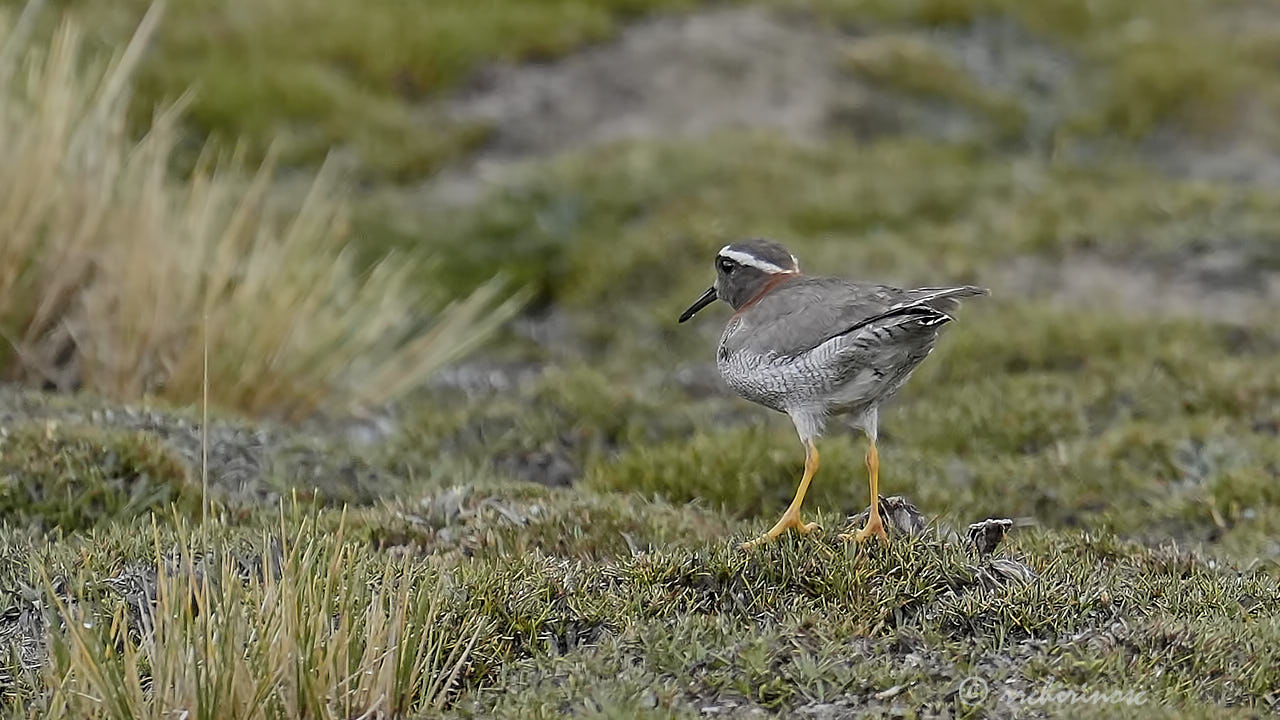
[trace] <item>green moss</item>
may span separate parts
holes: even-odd
[[[1069,42],[1081,42],[1123,30],[1125,23],[1136,21],[1171,23],[1196,17],[1212,4],[1203,0],[1101,0],[1084,4],[1073,0],[1050,0],[1032,5],[1011,0],[820,0],[796,0],[791,4],[814,9],[829,16],[844,20],[863,18],[885,22],[940,27],[967,25],[987,16],[1009,15],[1025,23],[1030,30]]]
[[[1064,121],[1057,142],[1076,136],[1115,141],[1121,148],[1148,137],[1153,130],[1171,126],[1199,137],[1215,137],[1229,131],[1240,105],[1248,100],[1269,106],[1279,100],[1268,74],[1269,54],[1251,49],[1275,44],[1263,29],[1249,28],[1242,37],[1235,24],[1223,20],[1224,6],[1202,0],[1103,0],[1095,3],[1070,0],[1030,3],[1009,0],[794,0],[783,4],[802,7],[839,21],[902,29],[971,27],[990,18],[1008,18],[1051,46],[1069,52],[1077,62],[1076,80],[1062,91],[1072,93],[1076,113]],[[974,87],[969,80],[936,59],[932,51],[919,52],[900,40],[889,39],[883,51],[854,61],[861,73],[903,89],[948,97],[987,112],[1009,113],[1005,100]],[[1016,124],[1004,129],[1016,133]]]
[[[287,162],[317,164],[334,144],[355,150],[368,176],[382,181],[418,178],[464,152],[483,136],[483,128],[455,127],[443,119],[420,118],[422,102],[458,85],[486,62],[546,59],[611,36],[623,22],[645,15],[696,7],[698,0],[552,0],[530,4],[511,0],[481,3],[437,2],[428,7],[403,0],[319,4],[310,0],[216,3],[203,0],[173,2],[142,69],[136,110],[140,119],[150,116],[154,107],[194,87],[190,118],[195,132],[231,143],[242,138],[259,153],[274,143]],[[1006,0],[772,0],[762,4],[796,9],[844,24],[899,32],[940,27],[964,27],[994,17],[1009,17],[1034,35],[1079,57],[1081,79],[1070,88],[1078,114],[1064,120],[1065,136],[1119,137],[1125,145],[1170,122],[1203,133],[1221,132],[1227,119],[1222,112],[1244,97],[1276,102],[1265,74],[1271,60],[1269,35],[1251,27],[1243,43],[1217,15],[1221,7],[1203,0],[1112,0],[1084,3],[1075,0],[1029,3]],[[907,91],[946,97],[995,121],[998,138],[1018,136],[1026,118],[1017,103],[973,82],[936,56],[889,37],[883,54],[856,63],[860,72]],[[132,0],[122,4],[68,3],[108,48],[124,40],[149,3]]]
[[[1122,688],[1145,692],[1162,707],[1205,708],[1209,702],[1259,703],[1275,668],[1227,639],[1237,632],[1260,640],[1277,632],[1265,614],[1279,602],[1271,577],[1214,570],[1197,557],[1170,550],[1148,550],[1089,535],[1030,534],[1018,541],[1016,550],[1041,576],[1035,583],[992,588],[980,582],[982,564],[959,550],[926,542],[903,542],[886,552],[825,551],[815,541],[785,542],[753,556],[714,546],[696,554],[657,552],[599,567],[526,556],[469,569],[474,601],[512,634],[514,650],[530,657],[509,667],[503,693],[475,691],[475,706],[515,710],[584,702],[608,709],[627,699],[680,714],[708,703],[789,713],[808,703],[839,701],[874,708],[875,695],[896,685],[912,688],[899,701],[916,708],[953,707],[954,687],[965,677],[977,676],[994,686],[1032,691],[1051,681],[1073,688]],[[1185,681],[1201,671],[1216,679],[1192,687]],[[995,710],[1009,705],[998,693],[984,707]],[[1193,627],[1178,618],[1205,617]],[[1099,654],[1099,642],[1119,648]],[[1199,654],[1187,664],[1170,659]],[[1146,664],[1147,672],[1134,674],[1135,663]]]
[[[881,267],[895,259],[892,241],[908,231],[966,216],[976,196],[1008,187],[1008,167],[985,162],[965,150],[915,142],[888,143],[867,148],[838,143],[819,151],[759,135],[732,135],[695,143],[627,144],[592,150],[543,165],[473,209],[432,213],[431,218],[406,216],[404,233],[444,257],[440,282],[466,284],[497,268],[538,290],[543,302],[564,302],[578,309],[597,305],[604,299],[627,297],[640,307],[651,307],[658,289],[681,291],[679,296],[663,297],[665,316],[676,315],[698,285],[705,287],[710,254],[728,239],[761,234],[788,239],[810,266],[835,256],[834,248],[817,238],[836,233],[878,233],[876,241],[846,247],[845,262]],[[660,285],[650,282],[658,273],[671,281]],[[825,257],[811,251],[824,247]]]
[[[192,489],[187,466],[150,436],[140,433],[106,431],[84,426],[63,426],[53,420],[40,424],[17,424],[0,433],[0,512],[10,523],[31,524],[70,531],[85,529],[101,523],[119,522],[134,516],[163,509],[173,502],[188,511],[199,508],[199,488]]]
[[[879,85],[907,93],[951,101],[993,124],[997,141],[1021,138],[1027,121],[1025,110],[1014,99],[984,88],[943,54],[922,40],[901,36],[887,35],[856,42],[846,53],[846,62],[852,72]]]
[[[1098,532],[1017,531],[997,557],[1025,564],[1038,576],[1030,581],[1001,580],[991,560],[929,538],[903,539],[886,548],[845,545],[830,532],[742,553],[732,543],[747,528],[693,509],[647,504],[628,496],[510,486],[464,494],[456,512],[437,512],[447,503],[440,498],[348,513],[287,510],[274,520],[211,528],[210,543],[231,558],[269,557],[281,535],[287,547],[310,548],[314,568],[330,566],[339,547],[361,567],[340,569],[345,577],[378,564],[380,546],[415,568],[426,552],[450,591],[440,599],[442,614],[489,628],[477,644],[449,713],[464,717],[493,715],[552,716],[570,703],[601,714],[632,706],[663,716],[695,715],[710,704],[786,716],[812,704],[835,703],[873,713],[885,708],[882,700],[922,713],[943,708],[969,713],[1009,711],[1007,693],[993,694],[978,708],[960,706],[954,690],[965,677],[979,677],[991,687],[1032,693],[1053,682],[1062,688],[1142,691],[1164,711],[1200,714],[1216,703],[1263,709],[1276,678],[1274,648],[1280,629],[1270,618],[1280,611],[1280,589],[1266,568],[1240,568],[1168,546],[1148,548]],[[0,577],[27,577],[36,562],[46,573],[65,574],[64,592],[109,611],[118,598],[96,579],[133,572],[160,548],[193,543],[196,531],[162,524],[153,531],[120,522],[31,551],[0,553]],[[412,528],[422,542],[399,540],[351,549],[350,542],[388,541],[395,528]],[[4,529],[0,545],[30,544]],[[359,602],[360,593],[342,596],[344,604]]]
[[[396,502],[387,507],[355,511],[349,520],[355,536],[363,538],[379,549],[397,548],[411,553],[441,556],[519,557],[539,553],[556,557],[601,562],[659,549],[701,546],[709,538],[731,538],[732,525],[726,516],[692,505],[653,501],[632,493],[602,494],[582,489],[543,488],[535,485],[509,483],[485,486],[453,485],[413,501]]]
[[[590,150],[538,165],[472,209],[401,212],[403,236],[436,251],[442,259],[437,281],[448,287],[468,288],[497,269],[536,289],[542,303],[577,309],[608,307],[599,340],[618,343],[621,334],[610,331],[623,317],[629,327],[663,326],[709,283],[708,259],[723,243],[746,236],[775,236],[794,250],[806,270],[902,283],[983,282],[994,266],[1033,253],[1052,263],[1069,253],[1086,251],[1101,262],[1145,264],[1176,263],[1193,254],[1217,250],[1269,268],[1279,261],[1270,238],[1280,231],[1280,215],[1264,192],[1239,186],[1161,179],[1119,160],[1088,168],[1038,163],[1018,164],[972,149],[903,138],[863,145],[834,141],[816,149],[760,135],[724,135],[694,143],[635,143]]]
[[[1209,135],[1229,129],[1238,112],[1239,102],[1259,84],[1250,74],[1254,69],[1234,52],[1235,43],[1224,43],[1215,51],[1189,51],[1206,41],[1202,38],[1172,37],[1162,33],[1159,37],[1139,40],[1114,49],[1101,107],[1088,129],[1099,134],[1107,130],[1129,139],[1142,139],[1163,123],[1175,122],[1202,135]]]
[[[771,517],[780,514],[790,500],[803,468],[804,450],[781,416],[770,428],[748,427],[722,431],[700,431],[688,438],[661,444],[647,444],[630,447],[617,456],[589,467],[585,483],[595,489],[635,492],[662,497],[673,502],[700,502],[740,517]],[[862,457],[848,439],[836,439],[820,445],[823,467],[805,506],[811,511],[821,507],[856,512],[868,502],[865,474],[858,480]]]
[[[621,21],[646,13],[691,6],[691,0],[552,0],[534,3],[506,0],[479,3],[448,0],[426,4],[407,0],[325,3],[303,0],[236,1],[182,0],[170,3],[156,39],[142,66],[136,109],[140,120],[149,117],[154,107],[195,89],[187,119],[198,135],[233,143],[242,138],[256,154],[275,144],[285,162],[315,165],[336,145],[354,149],[371,177],[396,180],[420,177],[467,149],[481,137],[482,129],[452,127],[442,121],[426,124],[417,108],[423,101],[459,84],[485,62],[547,59],[612,35]],[[131,0],[125,3],[68,3],[109,47],[124,40],[150,3]]]

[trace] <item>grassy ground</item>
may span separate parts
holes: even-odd
[[[842,71],[894,101],[991,118],[990,132],[957,142],[908,124],[869,136],[842,126],[816,141],[736,130],[693,140],[635,140],[532,161],[469,205],[441,207],[394,183],[466,150],[473,130],[420,133],[420,111],[489,58],[545,58],[606,37],[635,16],[692,7],[682,3],[447,3],[423,30],[411,3],[382,3],[379,11],[285,1],[214,6],[174,1],[141,89],[143,104],[201,82],[192,118],[202,132],[285,138],[301,166],[337,139],[355,146],[370,169],[359,223],[371,248],[413,243],[437,251],[423,282],[444,295],[469,291],[498,271],[531,287],[534,304],[479,356],[375,417],[274,425],[215,412],[207,450],[211,523],[201,526],[202,438],[195,409],[0,391],[0,636],[14,641],[0,685],[6,710],[19,716],[159,717],[177,707],[262,707],[261,716],[354,717],[365,711],[459,717],[901,716],[906,717],[1252,717],[1277,712],[1280,560],[1280,334],[1264,300],[1280,263],[1280,206],[1271,187],[1172,171],[1152,152],[1246,138],[1262,157],[1274,138],[1241,118],[1275,101],[1276,84],[1265,77],[1277,24],[1243,2],[775,2],[849,35]],[[882,417],[882,493],[908,496],[942,531],[859,549],[835,539],[867,501],[861,438],[837,427],[820,443],[824,463],[806,507],[826,530],[745,555],[734,545],[771,524],[792,494],[803,456],[787,419],[729,396],[711,363],[724,307],[678,327],[673,319],[710,281],[713,250],[745,234],[784,239],[806,270],[904,284],[979,283],[994,295],[965,305],[935,352]],[[966,66],[956,48],[993,17],[1068,60],[1072,80],[1040,97]],[[978,553],[944,531],[990,517],[1015,519],[1015,528],[993,554]],[[127,6],[84,6],[107,45]],[[1121,704],[1065,704],[1060,690],[1129,693]],[[183,675],[187,656],[225,673]]]
[[[231,143],[243,138],[257,154],[275,143],[287,164],[317,163],[335,146],[355,152],[365,170],[377,178],[411,179],[455,157],[484,138],[484,128],[454,124],[421,108],[423,99],[456,86],[482,63],[496,59],[533,60],[557,56],[583,44],[609,37],[621,22],[645,12],[690,6],[689,0],[553,0],[531,4],[512,0],[488,0],[478,3],[444,0],[429,7],[402,0],[334,4],[312,0],[240,0],[230,3],[201,0],[178,0],[169,3],[169,18],[139,81],[138,117],[147,117],[154,105],[174,99],[194,86],[196,93],[189,117],[193,130]],[[67,2],[98,28],[104,45],[113,45],[134,26],[151,1],[131,0],[113,4]]]
[[[469,80],[477,69],[494,60],[535,61],[550,59],[613,36],[629,21],[665,12],[738,4],[687,0],[547,0],[536,3],[496,0],[475,3],[440,0],[429,7],[401,0],[378,0],[372,5],[293,0],[219,2],[171,0],[163,30],[142,71],[135,110],[140,122],[157,106],[195,88],[189,121],[196,134],[230,143],[242,138],[256,154],[274,144],[287,164],[314,164],[336,146],[352,156],[364,175],[373,181],[409,181],[461,157],[485,140],[486,126],[453,121],[432,101]],[[1256,22],[1250,3],[1201,0],[1081,1],[1059,0],[1031,5],[1009,0],[771,0],[765,4],[861,32],[961,29],[992,18],[1008,17],[1078,60],[1080,76],[1069,118],[1062,135],[1140,141],[1168,121],[1207,131],[1230,128],[1243,97],[1264,113],[1280,100],[1268,76],[1280,31],[1274,22]],[[854,59],[855,69],[905,90],[952,97],[999,117],[999,135],[1007,141],[1023,122],[1005,97],[972,87],[946,63],[892,41],[881,46],[883,57]],[[132,29],[151,2],[87,3],[63,2],[84,17],[104,47],[115,47]]]

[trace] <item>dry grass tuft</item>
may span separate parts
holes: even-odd
[[[226,551],[202,555],[186,551],[162,552],[157,535],[155,561],[159,573],[116,577],[105,582],[122,601],[115,608],[48,595],[61,629],[51,632],[45,667],[26,680],[37,684],[26,711],[31,715],[101,719],[148,718],[376,718],[412,716],[444,706],[465,679],[478,641],[491,635],[491,625],[482,615],[458,612],[436,574],[425,565],[391,560],[335,534],[322,533],[308,520],[281,545],[267,542],[263,550],[244,559]]]
[[[217,403],[249,413],[294,419],[322,410],[383,402],[421,384],[436,369],[467,351],[518,308],[494,281],[426,320],[442,303],[416,281],[423,276],[420,260],[389,257],[361,275],[347,246],[346,205],[334,173],[322,169],[299,206],[290,209],[273,186],[270,161],[247,179],[237,158],[218,163],[209,152],[188,179],[176,180],[168,170],[180,136],[181,101],[157,113],[150,130],[135,143],[126,132],[130,79],[159,17],[159,5],[146,15],[129,45],[99,71],[84,56],[82,35],[73,21],[65,19],[46,47],[29,43],[25,31],[36,11],[30,5],[15,25],[0,22],[0,339],[0,371],[11,378],[68,389],[81,386],[124,401],[153,395],[184,404],[199,400],[202,377],[202,331],[208,332],[210,379]]]

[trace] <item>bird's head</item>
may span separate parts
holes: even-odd
[[[716,279],[714,284],[679,317],[682,324],[703,308],[718,299],[724,300],[736,310],[761,293],[769,283],[781,276],[799,274],[797,259],[781,244],[765,239],[751,239],[726,245],[715,256]]]

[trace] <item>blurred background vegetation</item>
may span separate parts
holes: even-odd
[[[917,638],[946,667],[967,667],[982,650],[1006,659],[980,667],[994,683],[1070,675],[1085,685],[1121,675],[1194,712],[1223,702],[1274,710],[1275,665],[1233,656],[1229,641],[1243,633],[1265,646],[1277,629],[1253,621],[1280,604],[1280,324],[1280,7],[1260,0],[384,0],[70,1],[0,8],[0,378],[0,495],[10,573],[35,587],[59,574],[92,597],[99,581],[162,565],[147,520],[156,510],[163,544],[194,542],[206,474],[218,538],[260,565],[275,556],[266,537],[345,527],[349,543],[299,536],[285,580],[330,611],[316,568],[352,561],[367,580],[409,563],[430,592],[408,595],[375,635],[398,623],[448,657],[470,657],[464,672],[428,653],[405,660],[434,674],[426,687],[390,666],[343,696],[362,708],[382,692],[404,708],[449,705],[530,716],[588,696],[600,712],[645,703],[660,718],[726,700],[782,713],[826,701],[823,663],[863,652],[812,638],[862,636],[892,658],[887,669],[850,668],[863,711],[886,707],[875,693],[919,682],[916,711],[935,701],[954,710],[953,673],[918,670],[899,651]],[[725,309],[678,327],[673,318],[710,282],[712,254],[727,241],[763,234],[788,244],[806,271],[902,285],[976,283],[994,294],[968,306],[882,420],[883,488],[950,524],[1006,516],[1023,528],[1013,549],[1046,583],[1013,598],[985,594],[954,555],[931,547],[873,559],[880,571],[920,576],[922,586],[866,596],[849,582],[874,577],[857,555],[815,570],[810,546],[788,543],[765,572],[719,547],[771,521],[792,494],[802,455],[786,420],[731,396],[716,377],[713,350]],[[1,686],[39,711],[99,712],[75,698],[107,694],[104,668],[129,669],[107,634],[68,638],[49,675]],[[809,501],[837,524],[866,504],[861,437],[836,430],[822,445],[824,464]],[[741,577],[754,589],[747,615],[647,616],[646,594],[697,604],[713,578]],[[1037,650],[1034,642],[1112,627],[1117,617],[1146,635],[1117,639],[1116,665]],[[752,645],[765,615],[777,640],[812,648],[821,662],[776,680],[781,652]],[[762,654],[684,679],[685,652],[702,642],[714,653],[748,644]],[[339,657],[309,645],[336,683],[369,659],[365,645]],[[774,608],[769,593],[842,609],[817,621]],[[346,718],[320,691],[278,697],[284,714],[304,707]],[[142,692],[113,697],[109,718],[163,710]],[[574,649],[576,627],[616,630],[593,651]],[[1144,664],[1135,659],[1182,648],[1202,665]],[[455,635],[422,634],[441,612],[466,614]],[[270,674],[283,661],[265,649],[235,675]],[[316,519],[278,518],[280,499],[314,503]],[[272,615],[280,633],[311,639],[322,630]],[[206,358],[214,422],[199,421]],[[347,598],[339,609],[369,614],[380,598]],[[249,703],[257,689],[230,684],[226,703]],[[255,585],[236,601],[262,602],[279,588]],[[25,549],[48,532],[54,539],[32,564]],[[166,625],[172,643],[192,642],[191,626]],[[595,673],[642,656],[645,671]],[[597,690],[538,679],[594,677]],[[174,687],[202,688],[200,679],[173,674]],[[910,595],[932,610],[904,616]]]

